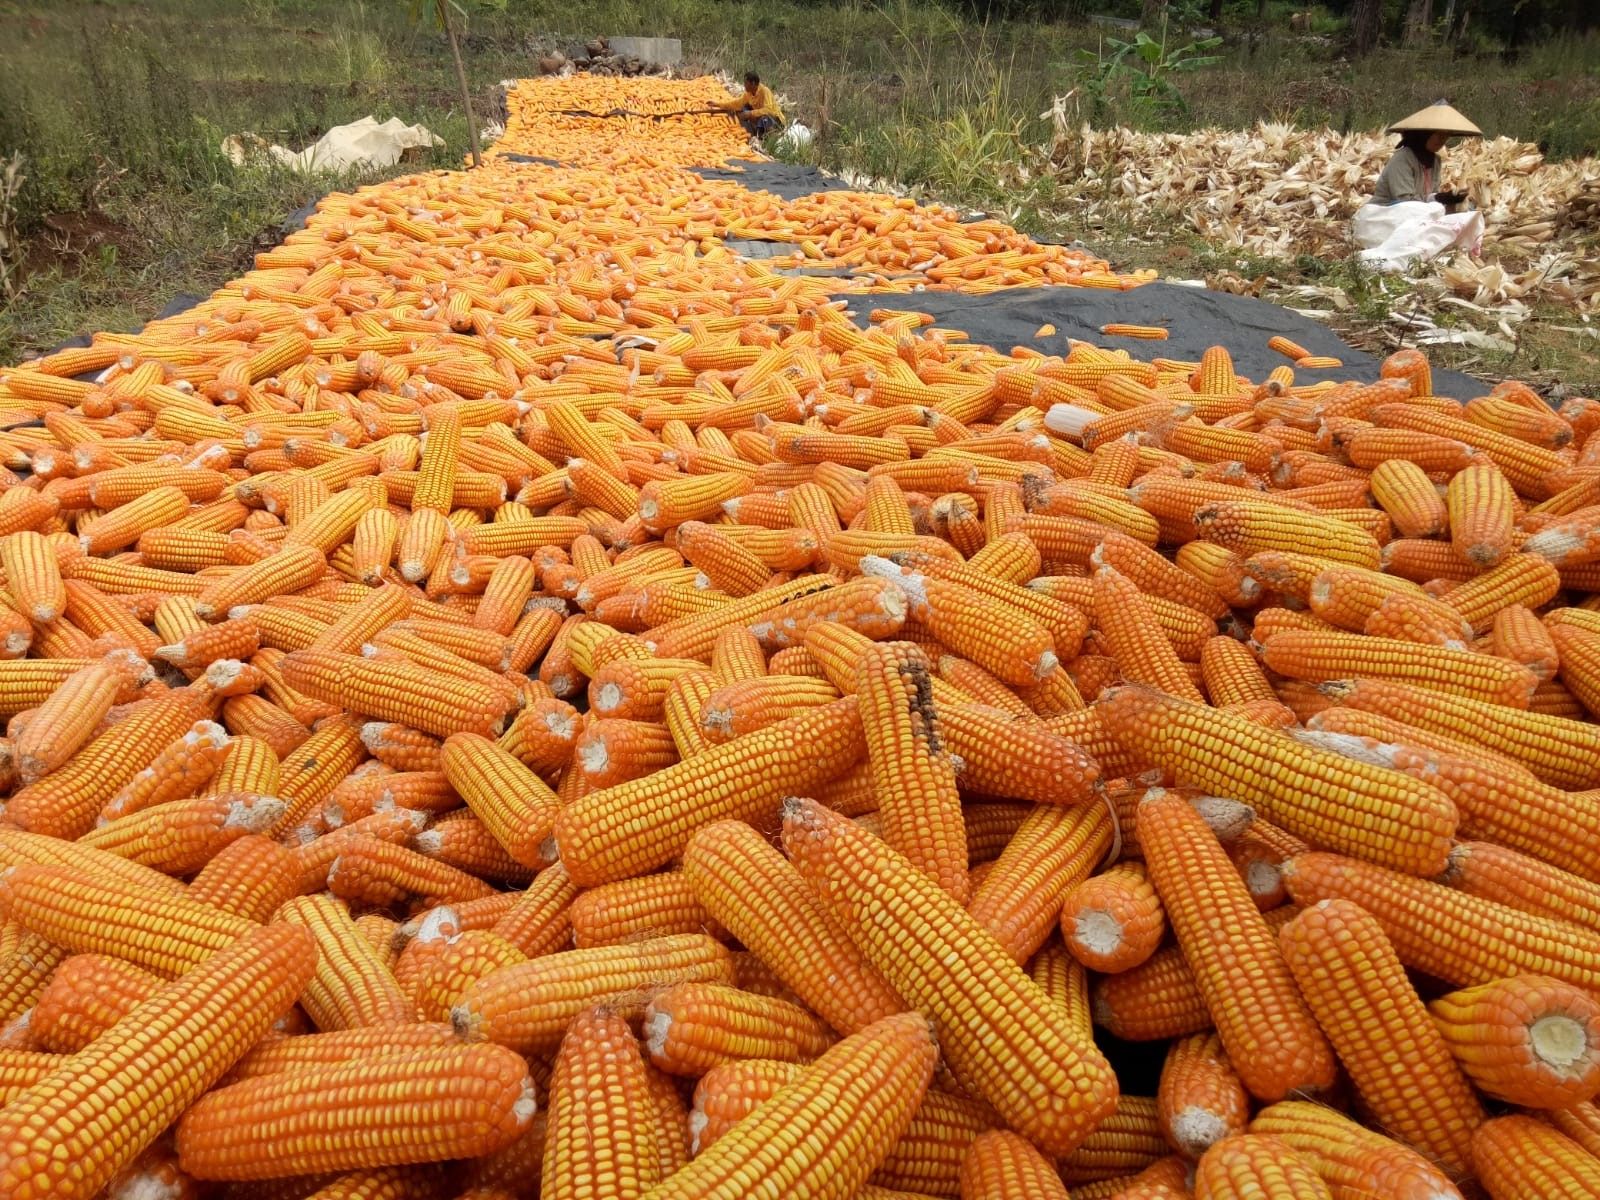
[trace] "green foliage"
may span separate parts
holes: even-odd
[[[1215,36],[1168,47],[1168,22],[1164,22],[1159,41],[1140,30],[1131,42],[1108,37],[1102,47],[1078,50],[1075,59],[1080,85],[1091,100],[1095,116],[1102,116],[1119,91],[1125,94],[1135,111],[1146,117],[1165,118],[1188,112],[1188,106],[1172,77],[1221,64],[1222,57],[1205,53],[1222,45],[1223,38]]]

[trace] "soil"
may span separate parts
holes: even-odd
[[[74,276],[81,272],[86,264],[103,253],[105,247],[112,247],[119,257],[136,249],[137,239],[132,230],[98,211],[49,214],[43,219],[43,229],[27,240],[27,250],[20,265],[22,278],[54,268],[67,276]]]

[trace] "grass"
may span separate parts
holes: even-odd
[[[302,146],[332,126],[369,114],[425,124],[447,141],[428,163],[457,166],[466,152],[466,129],[445,41],[429,27],[413,28],[401,0],[121,0],[0,0],[0,161],[20,149],[26,180],[15,202],[22,292],[0,312],[0,362],[89,329],[135,327],[179,292],[205,293],[246,266],[287,214],[327,189],[413,168],[324,180],[229,164],[218,148],[224,135],[249,129],[284,145]],[[531,73],[539,50],[602,33],[677,36],[684,41],[687,70],[759,68],[819,136],[805,159],[1004,213],[1025,230],[1083,236],[1129,266],[1176,254],[1164,269],[1194,275],[1235,260],[1179,233],[1160,245],[1119,241],[1116,232],[1052,228],[1050,179],[1034,170],[1051,99],[1088,82],[1074,55],[1127,32],[1088,20],[1089,11],[1137,12],[1136,0],[1067,0],[1047,5],[1051,19],[978,20],[953,0],[598,0],[577,9],[560,0],[461,0],[471,11],[463,49],[480,119],[494,106],[497,80]],[[1507,65],[1496,53],[1382,52],[1354,65],[1342,56],[1336,21],[1314,7],[1312,38],[1290,38],[1287,0],[1274,0],[1265,24],[1255,22],[1256,0],[1235,0],[1226,13],[1219,65],[1174,77],[1186,103],[1181,109],[1142,105],[1118,87],[1108,91],[1097,119],[1147,127],[1242,126],[1263,118],[1368,128],[1446,94],[1489,131],[1542,141],[1553,155],[1600,152],[1600,37],[1539,45]]]

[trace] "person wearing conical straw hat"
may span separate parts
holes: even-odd
[[[1468,197],[1463,193],[1441,190],[1439,153],[1452,137],[1482,137],[1481,130],[1446,101],[1440,100],[1391,125],[1387,132],[1401,134],[1400,144],[1378,178],[1371,200],[1359,209],[1352,220],[1353,238],[1363,249],[1360,258],[1367,266],[1400,271],[1454,247],[1477,251],[1483,231],[1483,216],[1476,211],[1455,211]]]
[[[1465,198],[1459,194],[1439,191],[1439,153],[1453,136],[1482,136],[1481,130],[1447,102],[1439,101],[1391,125],[1387,132],[1401,134],[1399,146],[1380,176],[1373,194],[1373,203],[1385,205],[1406,201],[1425,201],[1437,199],[1448,208]]]

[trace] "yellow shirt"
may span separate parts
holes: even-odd
[[[780,122],[784,120],[782,112],[770,88],[764,83],[758,85],[753,97],[747,92],[742,92],[738,95],[717,104],[723,111],[738,112],[747,106],[751,109],[750,116],[755,117],[769,116]]]

